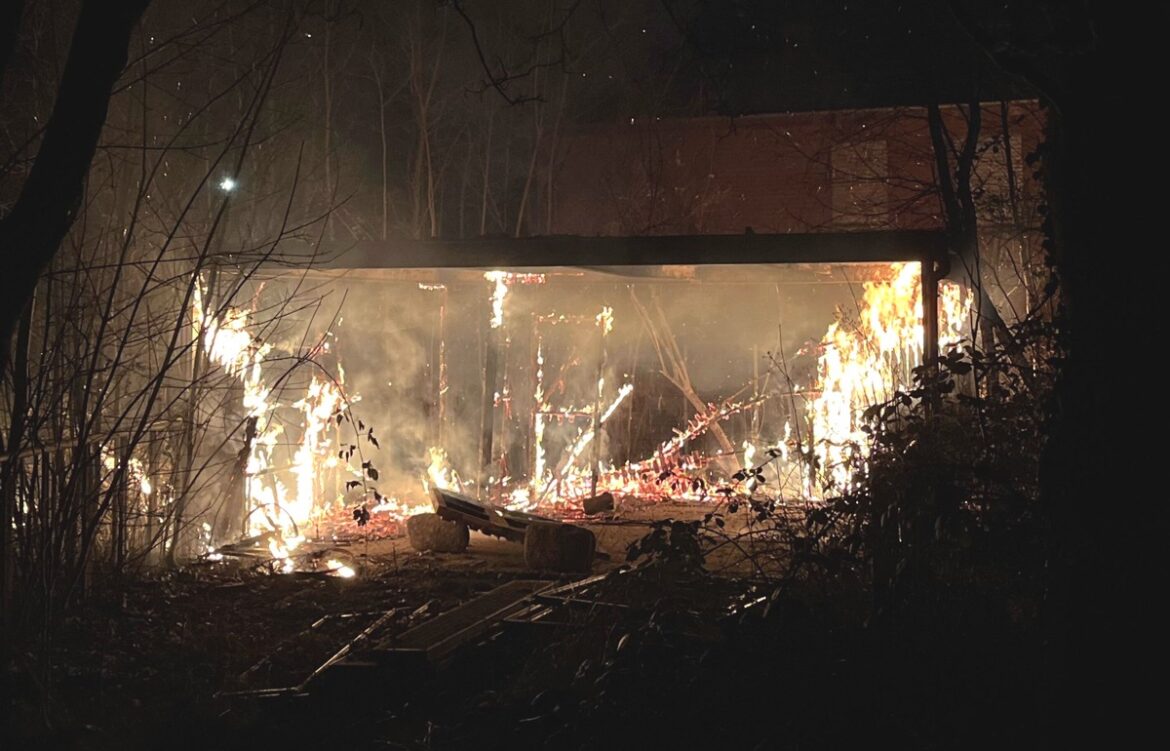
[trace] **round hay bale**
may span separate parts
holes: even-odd
[[[595,535],[588,529],[567,524],[543,522],[532,522],[525,532],[524,547],[525,565],[532,569],[555,571],[569,573],[587,573],[591,571],[596,547]]]
[[[469,544],[469,529],[464,523],[445,520],[435,513],[423,513],[408,518],[406,526],[410,543],[413,548],[420,551],[448,552],[452,553],[463,552]]]

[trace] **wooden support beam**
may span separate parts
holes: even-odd
[[[938,360],[939,348],[938,271],[935,259],[925,259],[921,264],[921,271],[920,282],[922,287],[923,317],[923,352],[922,359],[924,366],[933,364]]]
[[[497,389],[499,357],[499,328],[488,328],[485,334],[485,345],[484,380],[482,396],[479,487],[482,490],[486,488],[494,456],[493,443],[495,416],[495,396]]]
[[[542,236],[522,238],[484,238],[469,240],[394,240],[297,247],[289,243],[282,258],[304,255],[320,268],[348,269],[469,268],[492,268],[682,264],[809,263],[866,263],[920,260],[944,256],[948,245],[944,234],[936,231],[861,231],[820,233],[610,237]]]

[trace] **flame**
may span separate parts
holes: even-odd
[[[314,374],[310,383],[306,396],[292,405],[303,413],[303,427],[301,442],[294,456],[291,472],[296,476],[296,499],[289,499],[285,509],[298,523],[311,518],[318,495],[316,487],[317,469],[315,464],[319,461],[327,465],[333,457],[331,450],[332,442],[325,431],[334,424],[334,418],[344,406],[343,395],[334,383],[319,380]]]
[[[771,465],[777,467],[775,484],[766,485],[755,472],[750,473],[744,484],[737,489],[749,496],[757,492],[775,498],[781,498],[788,489],[793,475],[799,476],[799,468],[789,464],[789,444],[791,437],[791,422],[786,420],[782,438],[759,446],[748,439],[743,442],[743,469],[760,470]]]
[[[530,509],[539,506],[555,483],[558,488],[558,499],[586,495],[592,481],[590,472],[583,468],[575,468],[575,463],[594,438],[593,429],[581,430],[569,451],[568,459],[559,476],[555,476],[546,469],[544,448],[541,442],[543,437],[543,415],[537,414],[537,460],[531,486],[518,488],[511,493],[507,505],[511,508]],[[633,384],[626,383],[621,386],[615,398],[599,416],[598,425],[603,426],[633,390]],[[591,412],[592,406],[583,412]],[[604,489],[599,483],[598,488]]]
[[[614,323],[613,309],[609,306],[604,306],[601,311],[596,317],[597,324],[602,330],[603,336],[612,332]]]
[[[546,275],[529,273],[515,273],[498,270],[484,272],[484,278],[493,285],[491,297],[492,313],[490,320],[491,329],[499,328],[503,323],[503,308],[509,285],[516,284],[543,284],[546,280]],[[441,288],[443,285],[437,285],[433,288]]]
[[[855,320],[841,314],[822,337],[815,385],[810,390],[808,420],[821,473],[815,478],[790,461],[791,422],[785,422],[783,437],[763,444],[742,442],[744,466],[753,469],[775,462],[777,481],[765,487],[755,476],[747,478],[739,492],[782,494],[794,486],[808,497],[818,497],[814,487],[846,489],[854,471],[865,459],[866,444],[861,419],[866,407],[886,399],[912,382],[913,369],[922,361],[923,313],[919,263],[896,263],[883,270],[875,280],[864,283]],[[707,493],[698,483],[668,482],[671,477],[682,478],[707,466],[709,458],[685,453],[685,447],[715,424],[754,405],[757,400],[710,405],[656,450],[653,456],[617,469],[608,467],[597,480],[597,489],[652,498],[703,499]],[[539,504],[552,482],[556,482],[554,505],[561,499],[584,495],[592,479],[586,471],[573,465],[594,437],[592,431],[581,431],[571,447],[563,477],[549,477],[541,440],[548,406],[544,401],[543,376],[543,351],[538,341],[536,401],[540,407],[535,421],[537,458],[534,476],[542,490],[534,502],[528,489],[517,489],[512,498]],[[973,300],[973,293],[956,284],[944,281],[939,286],[939,346],[958,345],[965,335]],[[612,310],[605,307],[595,320],[605,334],[613,325]],[[623,393],[605,412],[603,422],[621,402]]]
[[[546,423],[546,413],[550,406],[545,400],[545,395],[543,383],[544,369],[543,341],[538,339],[537,346],[535,381],[536,385],[534,395],[536,410],[534,417],[534,425],[535,453],[533,471],[533,478],[540,479],[544,478],[546,471],[546,451],[543,443]]]
[[[913,370],[923,359],[923,312],[920,263],[893,263],[880,270],[873,280],[863,283],[855,315],[839,314],[820,340],[815,381],[806,390],[808,438],[801,440],[817,460],[817,474],[805,469],[804,457],[793,451],[793,422],[785,422],[782,436],[757,436],[741,443],[744,466],[755,470],[768,465],[768,481],[750,475],[736,492],[782,497],[792,489],[807,498],[821,498],[826,491],[847,489],[855,470],[865,463],[867,447],[861,417],[870,405],[884,401],[913,382]],[[584,496],[592,489],[652,499],[707,499],[708,491],[698,472],[719,468],[718,458],[689,453],[688,447],[715,424],[758,404],[765,397],[709,404],[644,460],[617,466],[587,467],[579,466],[579,460],[596,436],[597,428],[581,428],[563,456],[563,462],[551,461],[543,441],[548,423],[593,416],[598,426],[606,422],[632,392],[632,384],[623,385],[603,411],[605,379],[599,372],[595,403],[586,407],[552,408],[545,383],[546,348],[538,330],[536,340],[533,429],[534,449],[530,480],[511,489],[503,502],[513,508],[562,507],[566,500]],[[968,330],[973,294],[962,286],[945,281],[939,284],[939,346],[959,345]],[[508,285],[544,280],[538,276],[492,271],[483,275],[492,285],[492,328],[501,327]],[[603,338],[614,329],[613,309],[605,305],[595,317],[546,314],[536,318],[537,324],[596,323]],[[431,448],[425,486],[458,487],[458,481],[441,449]]]
[[[599,423],[604,424],[616,410],[625,399],[633,391],[633,384],[628,383],[621,386],[617,396],[607,409],[602,414]]]
[[[744,450],[743,465],[746,468],[755,468],[754,460],[758,450],[755,445],[750,442],[745,440],[742,445]]]
[[[246,418],[255,421],[256,429],[245,466],[245,492],[247,505],[248,533],[252,535],[268,534],[269,552],[284,572],[294,570],[291,555],[305,538],[299,530],[325,509],[318,483],[319,470],[337,465],[329,430],[335,419],[346,407],[344,394],[337,383],[313,375],[303,397],[290,405],[301,415],[301,437],[287,470],[275,466],[273,461],[283,429],[272,417],[278,406],[265,379],[264,363],[272,348],[270,344],[257,342],[249,330],[250,312],[233,308],[215,316],[205,309],[201,285],[196,285],[193,306],[193,321],[209,360],[237,379],[243,391],[242,402]],[[291,489],[282,481],[280,474],[287,471],[293,475]],[[328,341],[321,349],[327,351]]]
[[[684,452],[685,446],[708,430],[714,423],[739,413],[757,403],[757,399],[744,402],[727,402],[709,405],[707,411],[692,418],[684,429],[675,431],[675,436],[664,442],[646,459],[621,466],[603,465],[596,484],[597,492],[610,492],[617,496],[634,496],[646,500],[680,500],[701,501],[708,497],[704,486],[688,481],[662,481],[663,474],[681,476],[703,470],[710,461],[706,457]],[[575,462],[593,438],[592,430],[580,432],[569,452],[569,458],[559,477],[548,473],[534,476],[531,487],[518,487],[509,494],[508,507],[564,513],[569,500],[588,496],[593,488],[592,468],[576,466]],[[598,424],[604,424],[634,389],[632,384],[624,384],[615,399],[602,413]],[[588,408],[584,410],[563,410],[566,417],[590,414]]]
[[[438,447],[429,447],[428,452],[430,461],[427,470],[427,476],[424,480],[424,488],[428,490],[432,487],[462,491],[462,484],[457,473],[450,465],[446,451]]]
[[[814,396],[809,405],[809,418],[813,439],[813,450],[821,469],[820,483],[825,489],[847,489],[854,471],[864,459],[867,451],[866,436],[862,429],[862,414],[868,406],[889,399],[896,390],[912,383],[912,369],[922,361],[923,331],[922,293],[919,263],[895,263],[878,279],[864,283],[856,322],[840,315],[822,337]],[[940,283],[939,306],[939,348],[957,344],[962,340],[973,301],[973,293],[950,281]]]
[[[247,417],[256,421],[258,431],[252,443],[246,465],[246,492],[248,504],[249,534],[260,534],[267,531],[276,532],[269,545],[273,558],[287,560],[288,554],[296,545],[287,545],[284,538],[295,539],[296,533],[292,526],[308,518],[283,520],[281,510],[291,510],[285,487],[270,472],[272,465],[271,456],[281,432],[280,426],[267,419],[277,406],[271,399],[271,391],[264,381],[263,362],[271,350],[271,345],[257,343],[247,329],[249,313],[235,309],[226,310],[221,316],[208,315],[203,302],[202,285],[196,285],[192,316],[198,332],[202,332],[204,350],[211,361],[239,380],[243,390],[242,404]]]
[[[484,278],[493,284],[493,289],[491,297],[492,313],[490,321],[491,328],[499,328],[503,322],[503,307],[508,289],[509,272],[499,271],[490,271],[484,273]]]
[[[330,573],[340,578],[352,578],[356,576],[356,571],[351,567],[335,559],[331,559],[326,562],[327,569]]]
[[[404,519],[408,517],[428,512],[431,508],[424,504],[410,503],[402,501],[396,497],[383,497],[379,503],[369,509],[371,514],[387,514],[396,519]]]
[[[287,538],[278,529],[273,531],[268,542],[269,552],[278,569],[283,573],[292,573],[295,569],[295,564],[290,555],[305,539],[300,536],[291,536]]]
[[[126,477],[131,485],[137,485],[139,492],[142,496],[150,496],[154,491],[154,485],[146,470],[144,463],[137,457],[131,456],[126,463]],[[120,463],[114,451],[110,447],[102,445],[101,450],[102,465],[107,472],[113,472]],[[103,482],[108,481],[108,477]]]

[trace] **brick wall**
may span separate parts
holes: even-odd
[[[939,203],[934,191],[934,158],[924,108],[893,109],[750,116],[735,119],[711,117],[634,121],[577,130],[562,139],[552,177],[542,187],[541,213],[534,219],[536,233],[586,235],[737,234],[749,228],[758,234],[862,229],[928,229],[941,227]],[[1023,197],[1033,201],[1038,190],[1022,160],[1041,138],[1042,114],[1035,102],[1012,102],[1007,109],[1015,175]],[[989,199],[1006,184],[1000,104],[983,105],[982,152],[975,179]],[[944,121],[957,144],[966,131],[964,115],[957,107],[944,108]]]

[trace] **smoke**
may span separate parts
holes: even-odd
[[[579,437],[591,428],[593,410],[609,408],[624,384],[633,384],[633,393],[616,409],[597,439],[603,464],[643,459],[694,415],[695,407],[663,374],[659,353],[664,337],[673,338],[694,391],[703,403],[748,399],[779,387],[768,353],[784,358],[801,386],[813,383],[816,345],[840,308],[853,309],[856,289],[846,282],[865,273],[836,266],[798,267],[756,265],[728,267],[635,267],[603,270],[551,269],[540,284],[532,277],[509,284],[500,329],[491,329],[493,284],[476,270],[359,270],[312,283],[313,304],[303,304],[271,335],[275,353],[290,358],[315,346],[316,365],[343,384],[355,420],[334,429],[337,448],[360,447],[350,465],[365,461],[377,468],[379,492],[410,502],[422,502],[429,446],[441,446],[463,479],[509,476],[515,482],[531,478],[537,450],[533,430],[538,410],[546,413],[543,441],[549,472],[558,469]],[[737,445],[753,431],[781,435],[788,409],[777,400],[750,414],[737,415],[725,426]],[[484,388],[492,390],[492,466],[481,468]],[[269,282],[262,298],[268,302],[306,296],[305,285],[294,294],[291,282]],[[486,383],[487,349],[497,346],[496,382]],[[605,306],[613,309],[613,327],[603,339],[597,317]],[[287,377],[281,388],[295,395],[307,374]],[[660,316],[665,325],[648,327],[637,305]],[[296,428],[290,423],[285,434],[293,441]],[[537,351],[543,360],[538,378]],[[604,380],[599,398],[598,373]],[[544,402],[536,403],[538,385]]]

